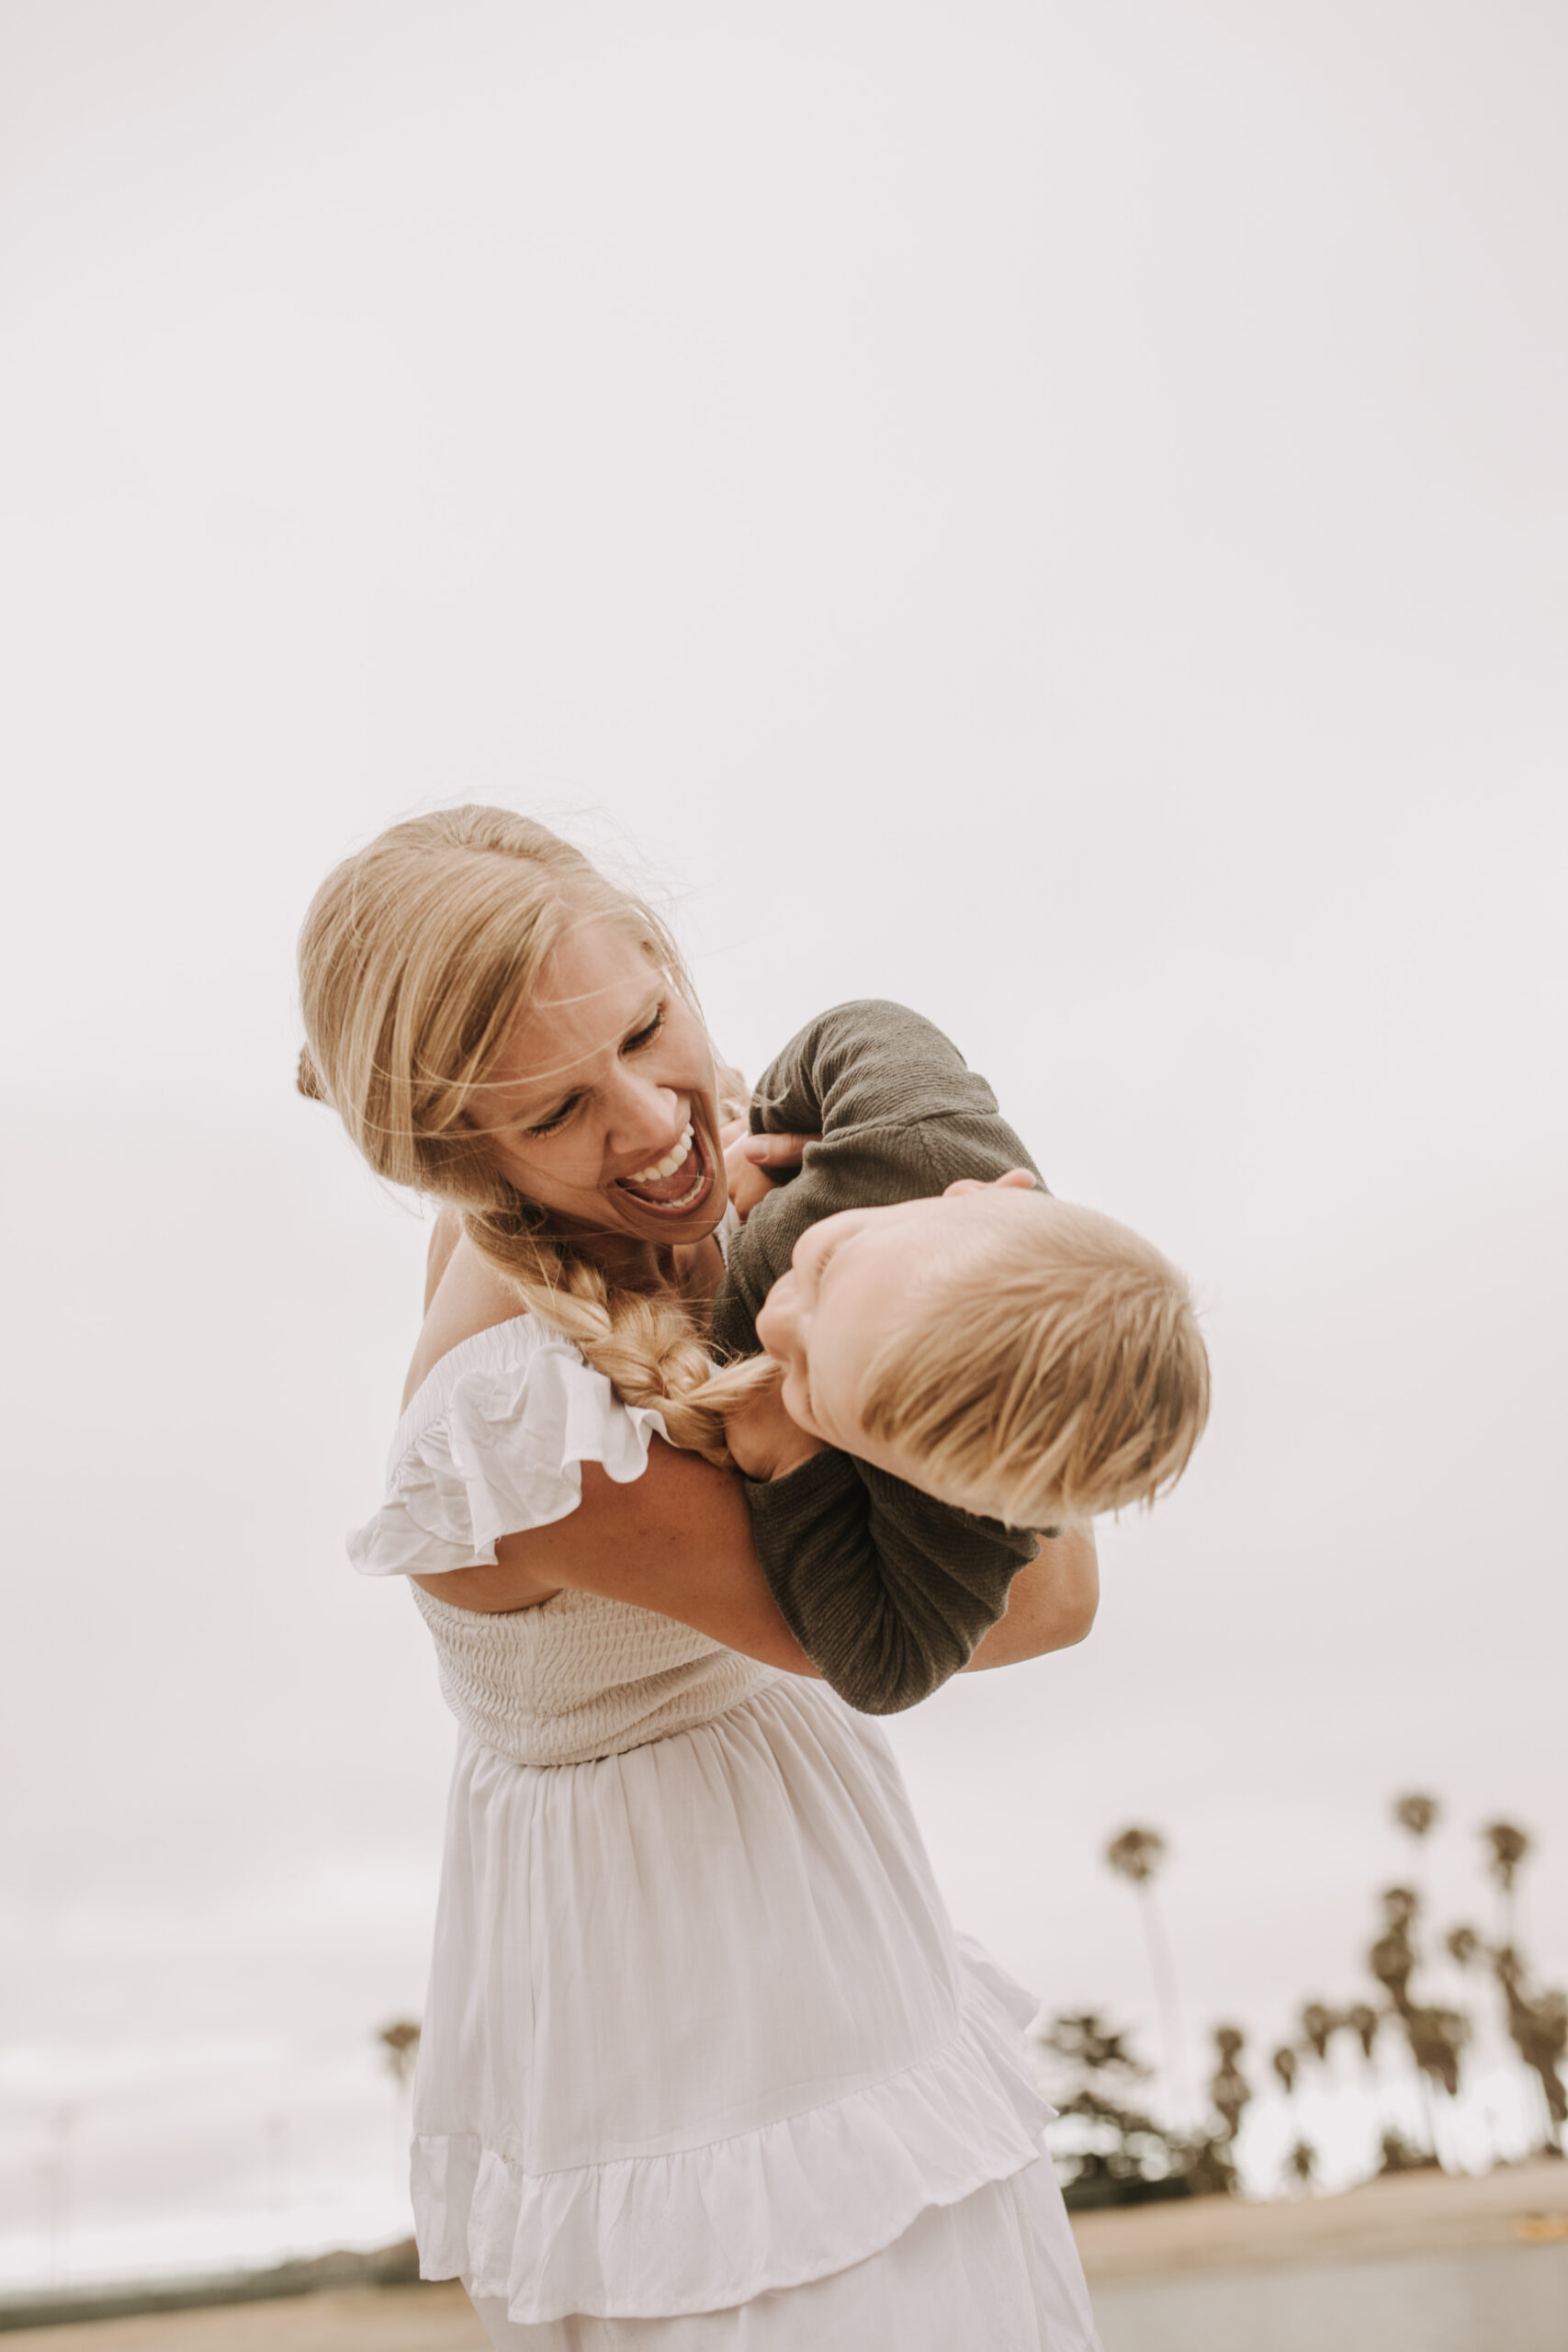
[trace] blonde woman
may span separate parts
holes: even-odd
[[[457,1207],[465,1237],[440,1274],[414,1356],[380,1511],[353,1544],[363,1572],[410,1577],[460,1728],[414,2115],[413,2193],[424,2275],[463,2278],[493,2344],[524,2352],[1084,2352],[1097,2344],[1020,2033],[1032,2003],[951,1929],[882,1736],[818,1681],[769,1594],[706,1378],[705,1306],[719,1281],[726,1184],[713,1055],[671,942],[655,918],[544,829],[502,811],[468,808],[399,825],[327,878],[301,937],[307,1084],[328,1100],[378,1173]],[[1066,1639],[1047,1579],[1027,1567],[976,1663],[1001,1663]]]

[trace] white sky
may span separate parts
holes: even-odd
[[[724,1047],[753,1072],[805,1017],[849,993],[900,995],[939,1018],[995,1083],[1055,1187],[1140,1223],[1190,1268],[1207,1304],[1218,1385],[1214,1426],[1183,1492],[1151,1520],[1108,1532],[1102,1622],[1081,1653],[956,1687],[896,1732],[953,1908],[1055,2007],[1098,2004],[1153,2032],[1135,1919],[1097,1852],[1131,1816],[1169,1834],[1168,1910],[1192,2028],[1234,2011],[1273,2038],[1303,1995],[1349,1993],[1375,1886],[1409,1866],[1385,1820],[1396,1787],[1429,1783],[1453,1808],[1435,1869],[1445,1918],[1479,1909],[1472,1826],[1501,1809],[1542,1836],[1524,1919],[1543,1966],[1568,1966],[1568,1813],[1559,1732],[1567,1611],[1559,1498],[1564,1306],[1562,920],[1568,599],[1568,28],[1524,0],[1213,0],[1213,5],[479,5],[478,0],[10,0],[0,20],[0,557],[11,1278],[12,1623],[5,1652],[4,2203],[30,2211],[67,2102],[78,2261],[181,2255],[382,2224],[391,2158],[368,2032],[420,2003],[449,1733],[412,1611],[348,1576],[341,1532],[370,1509],[415,1317],[422,1229],[358,1172],[324,1114],[293,1098],[293,937],[310,888],[344,849],[412,808],[478,796],[542,813],[669,895]]]

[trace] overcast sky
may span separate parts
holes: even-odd
[[[294,933],[326,866],[400,814],[475,797],[543,814],[670,903],[722,1046],[751,1072],[812,1012],[853,993],[901,996],[937,1018],[994,1083],[1056,1190],[1137,1223],[1189,1268],[1205,1306],[1218,1386],[1212,1432],[1177,1498],[1103,1535],[1103,1614],[1083,1651],[959,1685],[894,1729],[953,1908],[1055,2007],[1100,2006],[1154,2037],[1136,1917],[1098,1853],[1129,1817],[1168,1834],[1168,1907],[1192,2036],[1227,2012],[1276,2037],[1303,1996],[1351,1994],[1378,1885],[1411,1866],[1386,1818],[1397,1788],[1429,1785],[1451,1808],[1431,1863],[1444,1919],[1487,1913],[1473,1831],[1501,1810],[1540,1835],[1523,1926],[1548,1972],[1568,1968],[1568,1793],[1564,1790],[1562,859],[1568,719],[1568,189],[1562,12],[1521,0],[1260,0],[638,6],[464,0],[9,0],[0,16],[0,455],[9,1231],[12,1627],[5,1646],[4,2207],[30,2219],[0,2264],[39,2268],[38,2217],[69,2163],[73,2263],[186,2258],[393,2225],[393,2120],[369,2036],[421,2002],[451,1731],[406,1597],[351,1577],[342,1532],[371,1510],[416,1318],[423,1227],[359,1170],[327,1114],[295,1098]]]

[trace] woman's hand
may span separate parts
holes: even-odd
[[[806,1144],[820,1140],[819,1136],[751,1135],[746,1121],[739,1118],[727,1122],[720,1130],[729,1198],[742,1222],[753,1207],[775,1189],[769,1170],[788,1171],[800,1167]]]
[[[1024,1189],[1036,1190],[1036,1180],[1027,1169],[1014,1169],[993,1180],[964,1179],[956,1180],[944,1188],[943,1197],[964,1196],[991,1188]]]
[[[1036,1559],[1016,1576],[1010,1587],[1006,1615],[981,1639],[964,1671],[968,1672],[1012,1664],[1073,1645],[1085,1639],[1092,1628],[1099,1601],[1098,1559],[1092,1525],[1084,1523],[1068,1527],[1057,1537],[1042,1537]]]
[[[782,1379],[760,1386],[729,1410],[725,1417],[725,1441],[738,1469],[753,1480],[770,1480],[786,1476],[816,1453],[827,1450],[825,1442],[800,1427],[786,1411],[782,1398]]]

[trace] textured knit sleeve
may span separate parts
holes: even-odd
[[[833,1689],[862,1713],[884,1715],[915,1706],[966,1665],[982,1635],[1004,1614],[1010,1580],[1036,1554],[1033,1536],[965,1513],[836,1450],[827,1450],[780,1480],[746,1482],[755,1547],[772,1592],[791,1632]]]
[[[751,1100],[750,1121],[754,1132],[820,1134],[821,1141],[807,1147],[801,1170],[755,1207],[730,1244],[726,1278],[714,1305],[714,1333],[720,1345],[737,1354],[755,1351],[755,1316],[773,1282],[788,1269],[796,1241],[812,1224],[845,1209],[936,1196],[959,1178],[992,1179],[1020,1166],[1040,1174],[1019,1136],[1003,1119],[992,1090],[934,1024],[897,1002],[868,999],[835,1007],[805,1028],[766,1070]]]
[[[852,1705],[870,1713],[896,1713],[920,1702],[967,1662],[979,1640],[1004,1613],[1012,1577],[1035,1555],[1033,1536],[961,1511],[840,1453],[826,1452],[779,1481],[747,1481],[755,1548],[782,1615],[821,1674]],[[821,1132],[800,1173],[756,1208],[731,1243],[726,1280],[715,1306],[715,1339],[731,1354],[755,1351],[755,1313],[809,1225],[843,1209],[936,1195],[958,1177],[990,1178],[1033,1161],[1000,1114],[991,1091],[934,1025],[897,1003],[872,1000],[836,1008],[805,1029],[765,1074],[752,1102],[752,1127],[762,1132]]]

